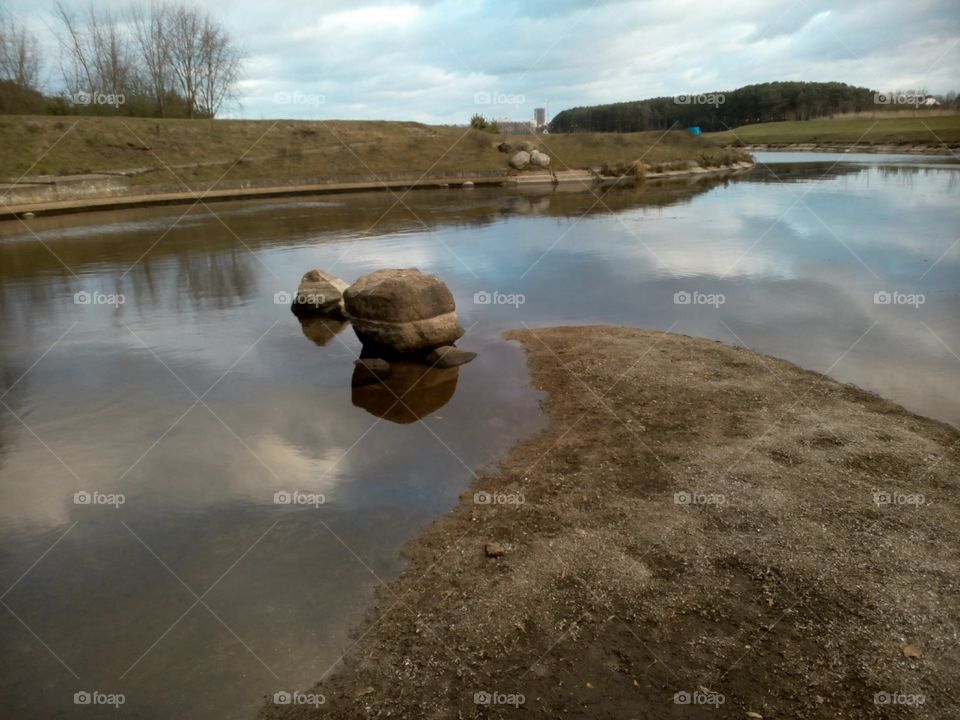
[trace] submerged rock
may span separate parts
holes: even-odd
[[[474,352],[467,351],[451,346],[442,346],[431,351],[427,356],[426,360],[432,367],[445,368],[457,367],[473,360],[478,355]]]
[[[343,291],[347,289],[348,285],[345,281],[318,268],[307,272],[302,278],[292,305],[293,311],[298,314],[307,314],[312,313],[335,316],[343,316]]]
[[[343,297],[345,310],[358,337],[364,345],[387,348],[399,353],[413,353],[451,344],[465,333],[458,323],[453,295],[445,284],[435,276],[423,273],[416,268],[380,270],[363,276],[345,290]]]

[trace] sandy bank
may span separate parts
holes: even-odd
[[[379,602],[339,667],[314,689],[327,699],[319,711],[267,704],[263,718],[364,717],[686,718],[691,717],[838,718],[959,717],[960,659],[956,622],[960,616],[959,431],[869,394],[778,360],[711,341],[624,328],[584,327],[513,332],[528,352],[534,385],[549,392],[543,406],[553,422],[547,430],[516,447],[504,462],[408,548],[409,567],[380,593]],[[492,696],[507,704],[523,695],[523,706],[476,704]],[[475,503],[474,492],[494,494],[494,502]]]

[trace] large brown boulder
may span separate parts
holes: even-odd
[[[380,270],[361,277],[343,293],[345,310],[361,342],[391,349],[401,353],[416,352],[453,344],[464,332],[458,323],[453,296],[448,287],[436,276],[423,273],[416,268]]]
[[[347,289],[348,285],[345,281],[331,274],[319,269],[313,269],[304,274],[292,303],[292,308],[296,314],[308,314],[312,313],[336,316],[343,315],[342,292]]]

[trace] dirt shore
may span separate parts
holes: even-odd
[[[577,327],[511,332],[528,352],[533,384],[547,392],[543,408],[552,421],[548,429],[515,447],[503,462],[407,548],[409,566],[382,593],[340,666],[311,690],[326,698],[320,708],[265,703],[261,718],[701,718],[960,718],[960,493],[960,432],[856,388],[749,351],[687,336],[608,327]]]

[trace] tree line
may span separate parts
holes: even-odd
[[[883,94],[869,89],[836,82],[774,82],[744,86],[732,91],[676,96],[568,109],[557,114],[550,123],[550,132],[596,131],[601,132],[629,132],[698,126],[704,131],[719,131],[747,124],[789,120],[806,120],[848,113],[914,107],[913,99],[927,97],[923,91]],[[936,96],[941,107],[960,107],[955,92],[945,96]]]
[[[236,87],[241,75],[243,55],[240,45],[223,24],[210,13],[183,3],[158,0],[133,6],[122,14],[92,0],[84,10],[73,10],[62,2],[57,2],[52,12],[53,39],[59,50],[56,60],[46,59],[38,37],[0,6],[0,113],[101,114],[160,117],[214,117],[237,98]]]

